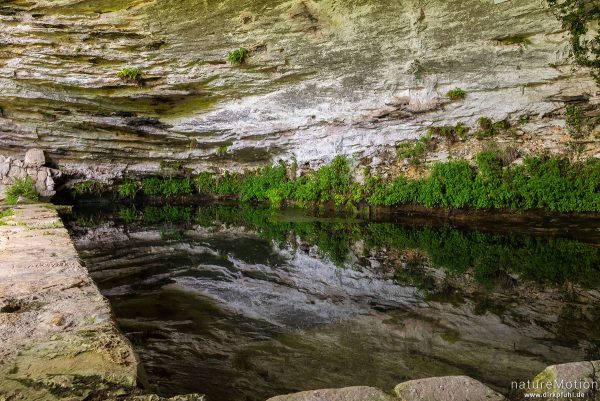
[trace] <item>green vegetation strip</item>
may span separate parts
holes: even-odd
[[[198,193],[223,198],[238,198],[242,203],[265,202],[276,208],[291,204],[303,207],[319,204],[333,204],[339,207],[357,207],[361,205],[388,206],[412,204],[430,207],[486,209],[512,209],[516,210],[543,209],[559,212],[600,212],[600,160],[594,159],[579,163],[573,163],[566,159],[547,156],[531,156],[524,159],[522,164],[510,164],[511,158],[499,151],[489,150],[477,154],[475,167],[462,160],[434,164],[428,178],[412,179],[401,177],[391,180],[369,175],[363,185],[352,179],[350,161],[343,157],[336,157],[332,163],[310,173],[295,179],[288,178],[287,169],[295,170],[295,166],[278,165],[266,167],[254,172],[242,174],[228,173],[221,175],[203,173],[194,177],[178,178],[150,177],[138,182],[131,180],[124,181],[119,190],[121,197],[132,198],[140,193],[148,196],[173,197]]]

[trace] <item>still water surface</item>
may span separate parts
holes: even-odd
[[[105,208],[94,205],[76,207],[69,224],[80,255],[114,309],[120,326],[138,351],[154,391],[165,396],[194,392],[206,393],[210,401],[260,401],[274,395],[317,388],[369,385],[391,390],[395,384],[409,379],[443,375],[467,374],[506,394],[512,380],[527,380],[547,365],[599,357],[600,337],[600,245],[591,226],[580,232],[568,222],[555,221],[550,228],[495,232],[494,227],[472,230],[410,217],[394,224],[351,218],[316,217],[300,211],[281,211],[221,206],[185,207]],[[536,235],[515,233],[533,231]]]

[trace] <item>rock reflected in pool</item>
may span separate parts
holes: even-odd
[[[69,222],[79,253],[104,294],[110,299],[120,325],[138,351],[154,391],[165,396],[194,392],[206,392],[210,401],[259,401],[275,395],[312,389],[364,385],[388,389],[405,380],[442,375],[469,375],[507,395],[512,380],[526,380],[550,364],[597,358],[600,341],[600,246],[593,241],[586,243],[557,235],[539,236],[460,230],[447,226],[381,223],[357,219],[310,216],[304,212],[218,206],[196,208],[168,206],[104,210],[95,207],[76,209]]]

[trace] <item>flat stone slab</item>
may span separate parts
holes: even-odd
[[[335,389],[328,389],[307,391],[286,395],[276,396],[266,401],[394,401],[395,398],[376,388],[363,386]]]
[[[398,384],[394,390],[398,398],[403,401],[506,401],[505,397],[476,380],[466,376],[449,376],[445,377],[437,377],[425,379],[414,380]]]
[[[22,205],[11,208],[13,214],[0,221],[0,401],[111,399],[116,396],[133,393],[138,381],[138,360],[130,344],[116,327],[108,301],[102,296],[80,261],[69,236],[52,205]]]

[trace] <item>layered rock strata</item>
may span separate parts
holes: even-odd
[[[28,2],[9,0],[0,6],[0,153],[13,156],[34,145],[47,150],[49,158],[69,174],[104,180],[131,174],[159,172],[162,161],[180,160],[193,170],[250,168],[280,159],[297,161],[301,167],[318,165],[340,154],[353,156],[356,161],[392,173],[405,167],[394,151],[398,145],[425,135],[428,128],[464,124],[475,129],[481,116],[496,121],[507,119],[515,128],[484,141],[471,137],[457,145],[440,143],[425,157],[429,162],[450,157],[468,158],[491,142],[514,146],[524,153],[547,151],[582,157],[599,156],[600,150],[593,126],[574,139],[569,133],[567,105],[574,105],[592,121],[598,115],[598,88],[587,70],[571,66],[569,37],[545,1],[439,0],[413,0],[396,3],[363,0],[356,2],[289,0],[208,2],[203,0],[167,1],[128,0],[124,1],[33,0]],[[240,66],[226,63],[228,53],[242,47],[248,50],[247,62]],[[122,80],[116,73],[127,67],[140,69],[140,79]],[[467,92],[464,100],[450,100],[445,94],[455,87]]]

